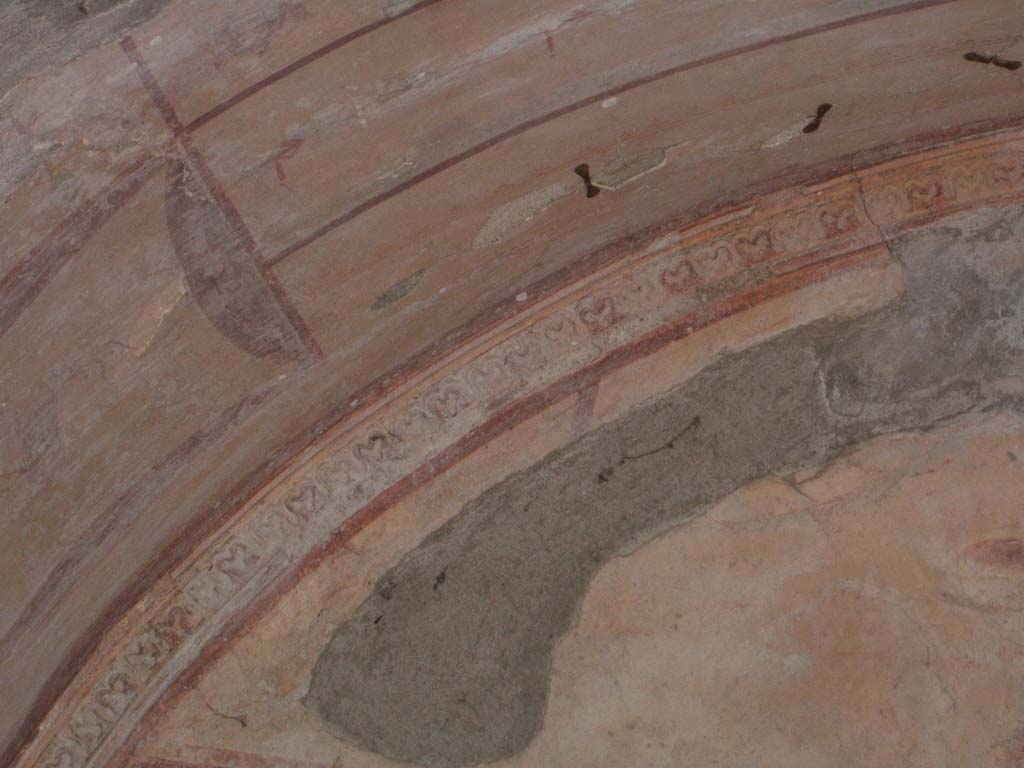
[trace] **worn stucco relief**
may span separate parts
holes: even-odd
[[[381,514],[404,493],[430,480],[506,427],[599,380],[604,372],[764,301],[853,267],[891,263],[890,242],[905,233],[961,211],[1016,201],[1024,191],[1024,140],[1010,131],[869,168],[814,186],[782,192],[748,207],[724,212],[683,231],[666,234],[526,310],[442,362],[418,374],[386,399],[342,424],[308,452],[300,466],[245,507],[204,547],[171,574],[111,632],[40,728],[39,736],[18,763],[68,768],[104,763],[126,745],[143,717],[204,654],[215,653],[247,617],[296,580],[323,553]]]

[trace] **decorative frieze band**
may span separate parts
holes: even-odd
[[[907,230],[964,209],[1017,199],[1024,193],[1024,138],[1015,132],[978,140],[882,165],[814,187],[782,193],[663,238],[587,279],[585,288],[569,286],[555,298],[524,311],[456,367],[442,362],[421,374],[356,427],[328,436],[316,455],[236,515],[215,538],[133,610],[89,662],[44,723],[35,742],[23,754],[19,765],[49,768],[79,768],[100,763],[113,753],[160,694],[234,615],[259,596],[269,594],[306,557],[371,500],[518,398],[529,396],[616,349],[698,309],[797,270],[885,242]]]

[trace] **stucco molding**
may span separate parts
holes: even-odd
[[[384,512],[409,487],[434,479],[468,450],[514,423],[517,406],[544,391],[557,398],[559,383],[592,369],[600,378],[599,362],[671,325],[691,334],[772,294],[779,295],[885,253],[890,239],[956,212],[1024,198],[1024,134],[1016,130],[943,147],[844,175],[817,185],[786,190],[740,208],[725,211],[635,250],[518,313],[506,322],[417,373],[385,399],[371,404],[309,448],[293,468],[240,510],[206,543],[160,582],[107,636],[56,704],[16,765],[73,768],[105,764],[129,742],[139,723],[188,670],[208,659],[211,648],[226,645],[234,632],[304,574],[339,539]]]

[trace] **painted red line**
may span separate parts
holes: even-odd
[[[753,308],[768,300],[781,297],[841,272],[875,261],[889,260],[888,253],[880,255],[877,244],[783,275],[737,296],[729,297],[666,324],[637,340],[612,351],[602,358],[550,385],[543,390],[510,405],[422,464],[418,468],[378,495],[334,532],[329,541],[313,550],[277,582],[274,588],[261,596],[230,619],[222,630],[201,650],[197,659],[172,682],[149,711],[152,718],[164,713],[178,696],[194,687],[204,671],[230,648],[234,640],[276,605],[280,598],[331,555],[349,544],[351,540],[395,505],[425,486],[480,448],[488,444],[512,428],[538,415],[564,399],[597,387],[603,378],[715,323]],[[144,734],[145,721],[139,721],[128,736],[123,747],[108,764],[113,768],[126,765],[130,759],[131,744]]]
[[[369,406],[375,404],[423,370],[440,362],[454,349],[477,338],[557,292],[570,283],[594,273],[667,232],[697,225],[705,216],[720,215],[745,206],[758,197],[788,186],[811,185],[912,154],[924,149],[1019,127],[1024,123],[1024,113],[1014,113],[998,120],[985,120],[921,134],[834,159],[808,168],[797,168],[749,187],[742,195],[711,200],[657,226],[619,239],[527,286],[528,301],[520,303],[512,297],[485,310],[354,393],[346,393],[321,419],[290,439],[265,462],[241,479],[226,495],[197,515],[164,551],[143,567],[127,588],[111,599],[103,615],[91,624],[44,685],[16,735],[0,755],[0,767],[12,764],[36,733],[38,727],[85,660],[95,651],[105,633],[131,608],[150,587],[193,552],[195,547],[256,495],[290,468],[304,449]]]
[[[19,751],[20,745],[24,744],[26,739],[20,738],[10,745],[15,749],[5,751],[4,759],[0,759],[0,764],[5,763],[7,758],[10,758]],[[29,727],[30,730],[35,728],[33,727],[39,723],[36,717],[30,717],[24,725]],[[393,383],[393,379],[390,377],[386,377],[375,384],[375,386],[381,382],[385,385]],[[38,715],[39,719],[49,710],[49,706],[46,706],[41,709],[41,713]],[[317,432],[323,432],[325,428],[321,427],[317,427]],[[391,388],[388,386],[382,387],[382,391]],[[55,695],[51,688],[49,695]],[[62,689],[63,685],[59,685],[58,688]],[[91,628],[95,630],[100,628]],[[123,609],[119,608],[119,612]],[[118,600],[114,602],[117,604]],[[33,721],[37,721],[34,724]]]
[[[723,320],[751,309],[766,301],[786,295],[842,271],[889,256],[879,257],[879,245],[875,244],[786,274],[747,291],[696,310],[608,353],[603,357],[554,383],[543,390],[510,405],[428,460],[411,473],[377,496],[336,531],[326,545],[316,550],[297,566],[297,574],[301,576],[328,555],[348,543],[355,534],[377,519],[387,510],[453,467],[466,457],[512,428],[538,415],[567,397],[579,394],[598,386],[603,378],[680,340]]]
[[[0,281],[0,337],[6,334],[54,277],[82,248],[91,236],[108,221],[135,195],[164,164],[164,159],[145,155],[117,176],[107,187],[80,206],[45,237],[30,253],[26,259],[11,269]]]
[[[261,255],[257,244],[239,211],[200,153],[192,143],[177,114],[131,37],[126,37],[121,42],[122,48],[135,66],[142,83],[180,145],[189,162],[199,175],[219,208],[241,241],[260,274],[313,360],[322,359],[323,353],[312,334]]]
[[[340,37],[258,81],[196,118],[184,128],[188,133],[194,132],[220,115],[236,106],[250,97],[303,68],[358,39],[431,6],[435,5],[442,0],[423,0],[396,15],[384,17],[379,20]]]
[[[141,54],[132,38],[127,36],[121,40],[121,46],[128,57],[136,67],[137,73],[151,99],[158,108],[164,121],[176,137],[184,134],[184,128],[176,112],[163,92]]]
[[[0,658],[14,658],[23,642],[41,632],[79,577],[76,572],[95,552],[106,552],[112,536],[124,534],[126,526],[136,521],[138,512],[148,495],[163,489],[199,450],[211,441],[223,436],[230,428],[276,394],[277,387],[272,383],[220,412],[201,429],[193,433],[150,467],[146,474],[99,515],[37,589],[26,606],[0,640]]]
[[[25,640],[40,634],[72,584],[81,577],[76,570],[89,553],[104,550],[112,538],[123,533],[124,526],[135,522],[149,494],[164,488],[193,457],[194,452],[220,437],[276,393],[277,386],[271,384],[219,414],[211,425],[191,435],[151,468],[150,472],[103,513],[88,530],[86,538],[77,541],[67,556],[50,574],[0,642],[0,658],[15,658]],[[163,574],[183,560],[191,549],[191,536],[200,535],[213,528],[201,517],[185,530],[188,535],[180,537],[146,564],[106,606],[102,612],[75,641],[56,666],[40,691],[12,741],[0,756],[0,766],[12,765],[23,748],[36,733],[40,724],[59,696],[68,686],[94,652],[107,631],[123,617],[126,606],[136,605],[154,581],[152,574]],[[218,519],[224,511],[216,507],[204,509],[204,513]]]
[[[247,414],[268,399],[274,389],[272,385],[256,392],[234,407],[227,409],[206,428],[194,434],[163,458],[146,477],[146,483],[138,483],[124,495],[91,526],[86,536],[78,540],[70,551],[52,571],[4,636],[0,640],[0,656],[11,655],[29,632],[41,631],[42,624],[51,618],[53,612],[77,580],[76,570],[90,553],[102,550],[105,542],[115,533],[121,533],[126,519],[132,521],[131,507],[155,484],[158,488],[170,480],[193,453],[211,440],[220,437],[238,420],[239,414]],[[165,163],[162,159],[149,158],[129,179],[138,178],[137,187]],[[122,184],[116,189],[117,197],[109,195],[101,200],[109,204],[103,209],[117,210],[133,189]],[[76,242],[78,219],[74,219],[67,228],[72,232],[66,239]],[[200,171],[204,167],[199,156],[195,153]],[[47,264],[53,272],[59,265]],[[230,210],[234,210],[229,201],[225,202]],[[95,223],[96,216],[85,220]],[[125,50],[134,50],[134,46],[128,45]]]
[[[336,229],[421,183],[455,166],[530,130],[593,105],[628,92],[689,71],[756,52],[774,46],[812,37],[843,28],[916,11],[951,4],[961,0],[919,0],[909,4],[879,10],[825,23],[802,30],[756,42],[680,64],[602,91],[518,124],[431,167],[426,169],[391,188],[369,199],[322,225],[308,235],[288,245],[270,259],[269,264],[273,267]]]

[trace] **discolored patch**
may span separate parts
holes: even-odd
[[[245,245],[243,234],[237,231],[187,162],[176,159],[168,164],[165,206],[171,242],[183,268],[190,292],[210,322],[236,346],[254,356],[300,360],[308,353],[302,337]]]
[[[408,295],[417,287],[425,273],[425,268],[404,279],[392,286],[375,300],[371,306],[371,310],[378,311],[400,300]]]
[[[967,554],[980,563],[990,566],[1008,568],[1024,568],[1024,540],[1017,538],[996,538],[981,541],[969,547]]]
[[[1021,351],[991,331],[993,324],[1024,302],[1024,275],[1018,254],[1002,263],[992,248],[1015,248],[1015,244],[968,243],[962,235],[910,238],[892,245],[907,273],[908,294],[876,314],[847,322],[827,321],[796,330],[752,350],[727,356],[656,402],[638,408],[485,492],[405,557],[379,581],[374,593],[334,635],[316,664],[305,702],[341,737],[385,756],[432,767],[475,765],[509,757],[524,749],[539,729],[545,709],[553,648],[573,624],[591,578],[607,559],[630,551],[668,527],[680,525],[754,479],[819,467],[874,434],[905,430],[926,430],[956,415],[999,405],[1017,407],[1013,386],[1002,390],[1000,382],[1019,380],[1024,372]],[[1017,567],[1019,541],[985,542],[979,556]],[[1021,239],[1021,218],[1015,217],[1015,239]]]
[[[1022,768],[1024,765],[1024,726],[1020,726],[1014,732],[1003,744],[999,745],[999,750],[1001,762],[999,768]]]
[[[667,151],[662,148],[651,148],[602,160],[593,164],[592,172],[593,182],[596,187],[611,190],[617,190],[646,175],[663,167],[667,161]]]
[[[246,12],[234,14],[218,29],[211,36],[214,66],[221,67],[232,58],[248,56],[258,57],[265,54],[273,40],[287,24],[307,18],[308,13],[303,3],[296,0],[285,0],[281,2],[264,4]]]
[[[132,29],[151,19],[169,4],[170,0],[91,0],[84,6],[76,0],[12,0],[0,4],[0,96],[19,81],[47,68],[61,65],[91,50],[128,33]]]
[[[473,244],[475,248],[497,245],[506,241],[528,228],[530,224],[551,206],[569,195],[573,187],[563,181],[555,184],[530,192],[494,210],[475,238]]]

